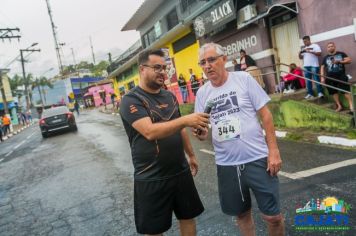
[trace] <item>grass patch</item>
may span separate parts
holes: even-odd
[[[194,103],[186,103],[188,104],[183,104],[179,105],[180,111],[182,116],[190,114],[194,112]]]
[[[293,141],[298,141],[303,139],[303,135],[299,133],[289,132],[288,132],[286,136],[286,139]]]
[[[347,132],[346,136],[347,134],[347,138],[352,139],[356,139],[356,131],[354,130]]]

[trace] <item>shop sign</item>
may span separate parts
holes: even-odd
[[[225,0],[214,6],[199,16],[194,20],[194,27],[196,35],[198,38],[203,36],[208,33],[221,26],[236,18],[236,12],[234,6],[234,4],[232,0]]]
[[[224,46],[225,52],[226,50],[227,55],[231,55],[238,54],[241,49],[245,49],[252,48],[256,46],[257,46],[257,39],[256,35],[252,35],[250,36],[249,36],[239,40],[237,40]]]

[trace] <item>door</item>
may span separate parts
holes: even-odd
[[[289,64],[294,63],[299,66],[301,65],[301,61],[298,56],[300,49],[300,45],[298,28],[298,24],[296,19],[292,20],[279,25],[274,26],[272,29],[272,37],[276,63],[281,63],[289,65]],[[281,66],[279,71],[289,71],[289,68],[285,66]]]

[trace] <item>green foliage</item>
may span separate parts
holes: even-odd
[[[190,114],[194,112],[194,104],[188,103],[186,104],[182,104],[179,106],[180,110],[182,116]]]
[[[356,131],[354,130],[350,130],[352,131],[348,131],[347,134],[347,138],[352,139],[356,139]]]
[[[298,133],[288,132],[286,136],[286,137],[288,140],[297,141],[302,139],[303,137],[304,136],[300,133]]]

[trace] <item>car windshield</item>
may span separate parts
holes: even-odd
[[[48,109],[46,109],[43,111],[42,118],[44,118],[57,115],[62,114],[68,113],[69,111],[67,107],[65,106],[59,106],[61,107],[56,107]]]

